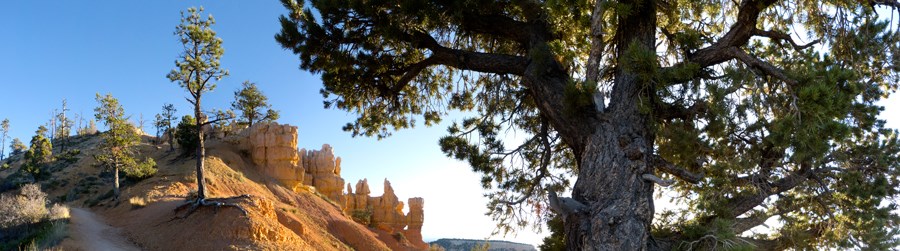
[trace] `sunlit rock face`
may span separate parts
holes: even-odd
[[[414,197],[408,199],[409,213],[406,215],[408,227],[407,225],[406,235],[408,239],[413,240],[422,240],[421,232],[424,221],[424,199],[420,197]]]
[[[301,160],[301,156],[297,151],[297,127],[289,125],[280,125],[277,123],[258,123],[246,130],[250,131],[248,136],[249,148],[253,162],[260,170],[263,173],[278,180],[286,186],[296,191],[303,183],[306,173],[304,167],[300,165]]]
[[[392,233],[403,232],[409,240],[421,240],[421,229],[424,222],[424,199],[417,197],[408,199],[409,213],[403,214],[404,204],[396,195],[390,183],[387,179],[384,182],[384,195],[376,197],[369,197],[370,192],[367,180],[364,179],[357,182],[355,192],[355,194],[348,183],[347,203],[344,210],[349,214],[355,211],[363,210],[370,211],[372,215],[371,221],[371,225],[379,229]]]
[[[368,201],[373,210],[372,219],[372,224],[378,228],[393,233],[402,230],[406,227],[407,223],[406,217],[403,213],[404,203],[400,201],[394,193],[393,189],[389,181],[385,178],[384,185],[384,194],[379,197],[373,197]]]
[[[332,147],[325,143],[320,150],[311,150],[301,149],[300,153],[303,157],[303,166],[307,172],[308,179],[304,180],[305,184],[315,187],[318,192],[326,196],[341,206],[345,204],[343,192],[344,180],[340,177],[341,167],[340,168],[341,158],[334,156]]]
[[[384,179],[384,195],[371,198],[367,179],[360,180],[353,186],[348,182],[344,191],[344,180],[341,176],[341,158],[335,156],[333,148],[326,143],[318,150],[297,149],[298,130],[296,126],[273,123],[259,123],[225,139],[250,153],[250,157],[260,172],[275,179],[295,192],[311,187],[337,204],[349,215],[355,211],[366,211],[371,213],[371,226],[393,234],[402,233],[413,243],[425,245],[420,232],[424,222],[424,198],[408,198],[409,210],[408,214],[403,213],[405,204],[396,195],[389,181]]]

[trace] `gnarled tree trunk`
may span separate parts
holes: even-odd
[[[654,213],[653,202],[653,183],[642,179],[643,174],[652,174],[651,159],[655,135],[653,129],[650,109],[640,109],[641,106],[651,107],[655,88],[648,79],[628,67],[642,68],[624,61],[636,55],[626,55],[638,51],[655,52],[655,38],[656,20],[655,1],[644,1],[640,3],[630,3],[635,11],[628,16],[620,16],[616,40],[618,67],[615,73],[613,90],[610,94],[610,106],[600,115],[601,119],[593,127],[595,131],[586,137],[580,159],[578,179],[574,186],[573,197],[587,206],[589,211],[569,218],[566,223],[567,245],[570,250],[652,250],[657,249],[650,233],[650,228]]]

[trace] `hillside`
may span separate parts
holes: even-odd
[[[82,207],[105,219],[107,223],[119,229],[127,239],[146,250],[421,250],[427,248],[420,235],[421,221],[407,225],[408,219],[421,218],[421,203],[416,215],[381,214],[392,216],[395,221],[387,221],[372,214],[372,224],[363,225],[352,220],[348,200],[334,198],[359,198],[360,192],[343,194],[342,188],[328,196],[323,190],[311,185],[321,176],[311,175],[305,179],[303,154],[294,159],[280,159],[293,164],[294,176],[310,182],[287,183],[285,177],[273,176],[271,161],[265,161],[260,166],[258,151],[247,148],[252,136],[262,137],[248,132],[257,126],[228,136],[214,136],[207,142],[206,181],[209,197],[223,198],[246,194],[251,197],[227,200],[247,210],[247,215],[232,207],[204,207],[184,219],[176,218],[185,213],[173,211],[196,189],[194,169],[195,158],[181,157],[178,151],[168,152],[168,145],[155,145],[152,137],[144,137],[138,148],[140,156],[153,157],[158,165],[158,172],[155,176],[138,182],[123,181],[120,202],[114,202],[111,197],[112,175],[98,168],[94,159],[100,139],[97,135],[72,137],[67,150],[72,151],[67,156],[54,148],[54,154],[57,158],[48,169],[49,177],[39,180],[43,190],[55,201],[65,203],[74,208]],[[9,159],[11,168],[0,171],[4,189],[8,190],[21,183],[30,182],[30,177],[21,173],[21,155]],[[377,207],[385,203],[396,207],[397,196],[385,199],[381,197],[369,198],[367,206],[377,214]],[[339,178],[339,157],[333,175]],[[64,241],[61,248],[68,250],[71,243]],[[293,146],[296,150],[296,133],[293,133]],[[338,187],[343,188],[343,180],[339,179]],[[421,199],[413,198],[410,204]]]
[[[536,251],[535,247],[529,244],[519,243],[506,241],[463,239],[439,239],[428,244],[433,245],[437,245],[442,247],[448,251],[468,251],[487,244],[489,245],[488,250],[491,251]]]

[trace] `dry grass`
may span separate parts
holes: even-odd
[[[130,205],[132,206],[132,209],[136,209],[146,207],[147,203],[147,202],[144,197],[134,196],[136,197],[131,197],[129,200]]]
[[[24,224],[38,223],[44,219],[48,214],[46,194],[41,191],[39,185],[35,184],[29,184],[22,187],[18,195],[0,195],[0,227],[9,227]]]
[[[69,219],[70,217],[70,211],[68,207],[64,205],[57,204],[53,204],[53,205],[49,210],[49,219],[52,220],[60,220]]]

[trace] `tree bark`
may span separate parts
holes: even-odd
[[[167,138],[170,147],[169,151],[173,151],[175,150],[174,145],[174,130],[171,126],[171,120],[167,129],[168,140]]]
[[[205,188],[203,172],[204,168],[205,151],[203,129],[202,125],[204,123],[201,119],[202,112],[201,111],[201,100],[199,95],[197,95],[195,106],[196,125],[198,129],[197,132],[198,142],[198,146],[196,150],[196,172],[198,188],[197,192],[198,196],[198,199],[202,200],[206,198],[205,193]]]
[[[118,164],[116,164],[113,171],[114,172],[113,177],[114,175],[114,200],[117,202],[120,194],[119,173],[119,169]]]
[[[642,174],[652,174],[652,154],[655,135],[651,126],[653,122],[649,109],[638,109],[642,106],[650,107],[656,88],[645,78],[623,66],[616,70],[609,108],[601,116],[606,117],[594,125],[595,131],[587,136],[580,160],[578,179],[574,185],[573,198],[587,205],[589,211],[569,218],[565,223],[565,231],[568,237],[567,245],[570,250],[656,250],[650,231],[654,211],[653,204],[653,183],[643,180]],[[638,46],[637,50],[655,51],[656,14],[654,1],[642,1],[638,3],[630,3],[635,11],[628,16],[619,16],[619,28],[615,42],[619,65],[623,63],[631,46]]]

